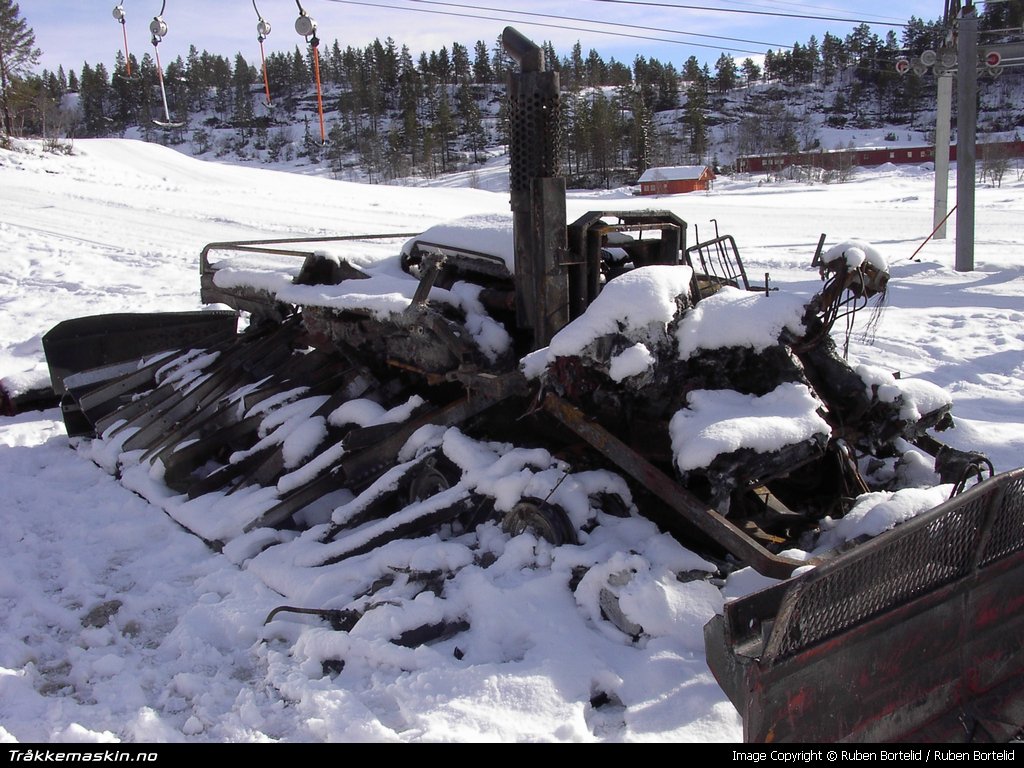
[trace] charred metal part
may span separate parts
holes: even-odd
[[[982,454],[975,452],[964,452],[946,447],[936,458],[936,468],[942,478],[952,478],[954,487],[951,492],[951,496],[955,496],[964,491],[971,480],[981,481],[986,475],[990,478],[994,476],[994,468],[990,460]]]
[[[409,479],[406,500],[407,504],[424,500],[453,487],[461,478],[461,470],[439,452],[430,455],[416,466]]]
[[[463,519],[478,505],[478,499],[473,495],[467,495],[446,506],[432,507],[428,505],[417,515],[403,515],[401,521],[389,520],[387,513],[380,516],[383,524],[360,532],[360,536],[343,536],[344,531],[358,528],[368,520],[361,517],[343,525],[334,525],[324,539],[334,543],[330,548],[331,554],[317,565],[328,565],[369,552],[395,540],[432,533],[444,524]],[[388,511],[395,512],[393,505]]]
[[[687,223],[671,212],[667,211],[590,211],[568,226],[568,244],[573,257],[567,261],[569,286],[569,320],[577,318],[597,296],[603,283],[630,268],[655,264],[676,265],[681,262],[681,253],[686,247]],[[643,239],[644,232],[659,232],[660,238]]]
[[[289,356],[291,343],[299,328],[293,324],[273,333],[251,336],[239,343],[228,345],[214,355],[205,378],[191,386],[178,386],[177,382],[161,384],[150,397],[141,399],[137,415],[115,427],[111,432],[130,434],[123,444],[123,450],[149,449],[160,443],[165,435],[191,415],[235,389],[245,380],[256,380],[270,373],[271,369]],[[120,420],[127,419],[127,414],[122,410],[114,413]]]
[[[164,351],[186,348],[194,344],[206,346],[235,337],[237,318],[234,312],[206,311],[146,314],[130,313],[110,314],[77,318],[61,322],[43,336],[43,345],[55,393],[62,396],[65,392],[64,379],[71,374],[112,364],[135,360]]]
[[[743,265],[735,239],[730,235],[720,235],[712,240],[699,243],[685,250],[686,262],[695,269],[692,289],[695,301],[713,294],[724,286],[728,285],[748,290],[752,290]],[[768,277],[766,273],[764,291],[768,294]]]
[[[737,491],[745,491],[781,476],[787,476],[800,467],[820,459],[824,454],[827,441],[823,436],[816,436],[802,442],[789,445],[776,451],[766,452],[743,448],[716,456],[708,465],[683,473],[683,483],[689,485],[700,479],[707,483],[709,490],[710,506],[727,513],[730,508],[730,500]]]
[[[846,357],[854,317],[866,306],[869,299],[877,296],[876,315],[868,322],[868,331],[877,321],[877,314],[884,303],[889,275],[887,271],[866,260],[856,266],[850,266],[844,254],[829,261],[824,261],[821,256],[821,247],[824,241],[820,241],[812,263],[818,266],[821,277],[825,284],[816,298],[815,307],[818,322],[808,322],[808,328],[814,328],[814,333],[808,333],[794,348],[797,352],[807,350],[825,342],[832,342],[829,334],[837,320],[846,318],[847,322],[844,353]]]
[[[743,717],[746,741],[963,741],[967,735],[960,723],[963,716],[984,722],[990,738],[1005,741],[1013,737],[1024,720],[1024,663],[1019,652],[1019,639],[1024,629],[1024,600],[1018,587],[1024,577],[1024,470],[1016,470],[988,480],[881,537],[875,538],[797,578],[726,605],[724,613],[705,627],[709,666]]]
[[[0,416],[13,416],[28,410],[44,410],[59,405],[60,399],[56,394],[51,386],[32,388],[22,392],[15,392],[7,391],[0,381]]]
[[[588,419],[582,412],[552,393],[548,393],[543,400],[543,408],[639,482],[668,506],[676,516],[673,527],[677,532],[682,528],[688,533],[699,532],[744,562],[748,562],[760,573],[778,578],[787,578],[795,568],[805,564],[770,552],[741,531],[717,511],[703,503],[599,424]]]
[[[455,279],[468,278],[479,282],[481,277],[490,277],[502,282],[507,282],[510,287],[513,277],[503,259],[492,254],[451,245],[433,242],[417,238],[409,247],[408,252],[403,252],[401,263],[403,270],[418,277],[417,271],[424,261],[433,256],[444,256],[445,271],[449,275],[439,281],[440,287],[449,287]]]
[[[414,236],[419,233],[379,233],[360,235],[262,239],[239,241],[223,241],[206,244],[200,254],[200,293],[202,301],[207,304],[225,304],[235,309],[252,313],[257,320],[283,321],[291,312],[290,308],[280,302],[267,290],[250,287],[224,288],[216,284],[217,267],[211,262],[210,253],[216,251],[270,255],[285,258],[302,258],[309,269],[322,260],[316,251],[289,246],[306,246],[406,238]],[[344,279],[360,278],[363,274],[350,265],[339,263],[337,275]]]
[[[514,238],[517,315],[517,326],[533,331],[534,347],[545,346],[557,331],[568,322],[568,279],[561,258],[566,248],[565,181],[561,174],[559,143],[560,98],[558,73],[545,71],[543,51],[513,28],[506,27],[502,36],[504,49],[521,65],[521,72],[510,74],[508,92],[510,131],[510,192],[514,221]]]
[[[200,479],[195,473],[222,455],[221,465],[226,464],[226,453],[255,445],[258,438],[258,430],[265,414],[260,412],[248,415],[255,406],[271,397],[281,398],[291,391],[293,399],[331,394],[336,391],[344,392],[348,398],[358,397],[371,385],[361,370],[338,358],[333,358],[314,352],[299,356],[295,364],[284,367],[257,388],[241,399],[223,398],[205,419],[190,427],[180,427],[164,441],[166,445],[154,456],[164,467],[164,482],[175,491],[193,493],[193,484]],[[229,476],[222,474],[221,479],[226,485]],[[204,477],[212,472],[208,468]]]
[[[406,631],[392,641],[396,645],[412,648],[432,643],[441,642],[470,629],[469,621],[461,619],[450,620],[424,625]]]
[[[288,613],[316,616],[328,622],[335,631],[350,631],[362,616],[361,612],[350,609],[324,609],[300,607],[284,605],[276,607],[269,613],[264,622],[265,626],[275,619],[279,614]]]
[[[369,275],[354,267],[344,260],[329,258],[319,253],[314,253],[306,256],[298,274],[294,280],[295,284],[304,285],[336,285],[345,280],[369,279]]]
[[[578,543],[576,531],[564,510],[560,507],[541,499],[531,498],[524,498],[502,517],[502,529],[513,536],[526,532],[530,532],[555,546]]]
[[[943,430],[951,426],[950,405],[945,405],[910,422],[901,416],[901,401],[887,402],[878,398],[876,392],[866,386],[864,381],[847,362],[839,357],[831,337],[826,334],[813,344],[794,343],[791,347],[802,363],[807,377],[820,399],[828,405],[830,422],[833,426],[834,436],[840,438],[861,452],[873,455],[885,455],[890,452],[893,441],[901,437],[913,443],[923,438],[929,429]]]
[[[601,616],[626,635],[635,643],[641,638],[644,633],[643,627],[630,619],[623,611],[619,602],[619,597],[613,590],[603,586],[599,591],[598,600]],[[621,586],[628,582],[628,578],[621,584],[617,586]],[[630,572],[628,576],[633,576]]]
[[[177,320],[161,316],[145,319],[138,316],[120,315],[112,320],[120,329],[116,336],[123,333],[130,337],[132,327],[154,324],[159,327],[151,336],[146,329],[140,332],[138,341],[134,343],[126,338],[124,344],[126,351],[137,351],[140,347],[153,349],[140,355],[153,354],[148,360],[129,359],[124,362],[115,362],[75,372],[77,362],[69,362],[60,349],[53,354],[59,365],[69,365],[61,374],[51,374],[64,391],[61,400],[62,412],[69,437],[103,432],[112,422],[111,414],[117,411],[117,419],[127,419],[143,410],[143,405],[130,402],[133,397],[156,385],[156,376],[176,358],[174,353],[165,352]],[[225,350],[234,336],[235,316],[232,312],[209,318],[189,317],[184,322],[188,329],[185,337],[194,336],[196,347],[202,349]],[[106,341],[95,342],[90,336],[80,339],[80,354],[88,354],[92,349],[98,361],[107,361],[118,352],[105,350]],[[146,401],[153,404],[170,393],[170,389],[166,388]],[[131,411],[124,410],[126,404],[135,406]]]
[[[383,318],[364,312],[313,307],[306,307],[303,312],[303,323],[315,341],[355,352],[381,364],[389,361],[413,371],[441,376],[464,365],[483,366],[488,362],[468,335],[453,308],[437,308],[414,301],[404,312]],[[431,272],[422,278],[428,282],[433,278]]]

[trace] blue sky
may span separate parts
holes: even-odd
[[[630,63],[638,53],[680,66],[691,54],[713,65],[722,51],[739,59],[798,41],[804,44],[813,33],[820,40],[825,31],[844,37],[862,19],[880,36],[915,15],[929,20],[940,17],[944,6],[941,0],[843,2],[839,0],[660,0],[647,4],[602,0],[447,0],[365,0],[365,4],[328,0],[300,0],[303,8],[316,21],[321,40],[359,47],[389,36],[409,46],[414,56],[458,41],[471,49],[478,38],[492,46],[504,26],[510,23],[536,42],[550,40],[560,54],[567,54],[578,39],[585,52],[594,47],[605,57]],[[239,52],[258,63],[257,16],[252,0],[123,0],[130,51],[138,57],[151,49],[148,25],[165,3],[163,16],[169,31],[159,48],[163,63],[187,54],[190,45],[232,58]],[[40,68],[80,71],[84,62],[112,67],[116,52],[123,47],[122,28],[112,16],[115,0],[20,0],[21,15],[34,30],[41,53]],[[298,14],[296,0],[255,0],[261,14],[273,27],[265,44],[268,50],[291,50],[306,43],[293,27]],[[798,16],[830,17],[855,21],[803,19]],[[698,8],[668,7],[678,5],[702,6]]]

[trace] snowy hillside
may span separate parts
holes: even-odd
[[[602,523],[580,546],[551,547],[527,533],[514,538],[489,525],[468,539],[401,541],[352,561],[318,581],[291,584],[302,564],[213,551],[88,459],[88,446],[68,439],[56,409],[0,418],[0,473],[5,491],[0,542],[0,741],[45,742],[247,741],[737,741],[743,724],[704,663],[702,625],[728,600],[765,582],[747,569],[720,581],[677,577],[713,567],[640,517]],[[76,141],[72,156],[46,154],[32,142],[0,155],[0,377],[14,389],[45,377],[41,336],[62,319],[98,313],[199,308],[198,253],[208,241],[423,230],[459,215],[508,213],[501,163],[430,188],[374,186],[198,161],[163,147],[126,140]],[[570,193],[569,219],[594,209],[667,208],[710,237],[716,229],[735,235],[750,276],[768,274],[780,293],[809,297],[821,283],[810,262],[821,231],[830,245],[854,237],[873,243],[891,264],[888,300],[870,340],[857,329],[850,344],[850,362],[934,383],[953,395],[956,429],[941,436],[954,447],[984,451],[1001,472],[1024,464],[1024,240],[1020,235],[1024,182],[978,190],[976,271],[954,272],[952,239],[929,243],[914,262],[909,258],[931,230],[931,170],[906,166],[860,170],[847,185],[813,186],[735,178],[719,182],[712,193],[639,199],[626,190]],[[312,617],[265,618],[289,596],[301,595],[316,608],[342,590],[359,590],[387,572],[393,580],[376,594],[379,602],[350,633],[334,632]],[[544,482],[543,458],[494,446],[493,457],[467,441],[450,448],[495,485],[527,465]],[[469,629],[441,642],[410,648],[389,641],[418,618],[455,614],[470,616]],[[631,568],[636,574],[618,595],[622,609],[646,631],[636,642],[602,617],[598,594],[602,579]],[[370,266],[389,250],[352,245],[349,259]],[[454,574],[440,594],[415,582],[437,571]],[[894,504],[889,517],[849,522],[858,531],[893,523],[902,511]],[[567,586],[580,565],[590,569],[574,591]]]

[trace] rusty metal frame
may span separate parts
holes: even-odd
[[[613,232],[648,231],[659,231],[661,235],[657,259],[659,263],[675,265],[681,262],[681,253],[685,251],[688,224],[669,210],[630,211],[600,210],[588,212],[568,226],[569,249],[573,259],[567,262],[568,270],[570,304],[569,319],[575,319],[593,302],[601,288],[601,251],[606,245],[607,235]],[[616,218],[619,223],[611,224],[604,220]]]
[[[200,253],[200,277],[201,299],[204,303],[224,303],[238,310],[260,313],[269,313],[274,320],[283,320],[283,313],[274,309],[277,302],[276,298],[265,291],[254,289],[226,290],[215,285],[214,276],[217,271],[210,263],[209,255],[211,251],[231,251],[303,258],[315,257],[315,251],[277,246],[394,239],[416,237],[420,232],[406,233],[402,232],[333,236],[282,238],[211,242],[205,245]]]
[[[542,402],[542,407],[549,413],[663,501],[679,517],[674,522],[706,536],[743,562],[748,563],[760,573],[777,578],[788,578],[794,569],[806,563],[773,554],[755,541],[714,509],[705,504],[634,450],[595,421],[587,418],[581,411],[553,393],[547,393]]]
[[[701,274],[712,283],[710,293],[717,291],[721,284],[730,284],[750,291],[750,284],[743,265],[736,242],[732,235],[722,235],[710,240],[698,243],[685,250],[685,261],[694,269],[693,290],[701,297],[708,294],[698,287],[698,270],[692,260],[695,253],[699,261]]]

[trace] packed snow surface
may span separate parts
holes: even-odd
[[[816,436],[826,439],[830,432],[827,422],[819,415],[820,403],[805,384],[785,383],[763,396],[749,395],[729,390],[696,390],[687,394],[687,407],[676,412],[669,425],[676,465],[683,472],[710,464],[718,456],[744,448],[766,453],[811,440]]]
[[[219,500],[177,498],[141,466],[127,466],[121,483],[90,460],[86,443],[73,450],[56,410],[0,418],[0,471],[5,489],[0,544],[0,740],[25,742],[284,741],[737,741],[742,724],[704,662],[702,626],[724,602],[767,583],[744,569],[722,586],[701,576],[713,567],[641,518],[609,516],[593,500],[610,491],[629,493],[611,472],[573,472],[545,451],[479,443],[455,429],[425,429],[406,445],[401,461],[440,449],[466,473],[454,494],[483,489],[507,506],[524,494],[553,495],[586,530],[579,545],[554,548],[526,533],[512,538],[490,523],[472,534],[401,541],[326,567],[315,534],[368,499],[341,494],[325,509],[310,511],[306,532],[240,529],[271,502],[278,489],[256,489]],[[421,231],[464,214],[507,219],[508,194],[448,186],[434,189],[374,186],[192,160],[166,148],[123,140],[76,141],[71,156],[47,154],[30,142],[0,153],[0,296],[0,379],[18,383],[45,378],[41,336],[62,319],[106,312],[198,309],[198,254],[206,242],[376,232]],[[722,344],[751,343],[791,325],[797,309],[821,284],[810,262],[821,230],[834,242],[861,239],[886,255],[892,275],[873,344],[854,331],[850,363],[868,368],[882,398],[898,380],[908,407],[925,410],[951,393],[957,428],[941,437],[958,448],[981,450],[1003,471],[1024,463],[1024,258],[1021,181],[977,190],[976,270],[954,272],[952,240],[932,241],[914,262],[908,258],[931,230],[931,169],[902,166],[859,172],[844,185],[761,184],[758,179],[719,179],[712,194],[661,198],[654,202],[701,226],[712,217],[737,238],[749,275],[770,272],[778,293],[748,298],[769,314],[739,330],[714,321]],[[613,364],[623,378],[645,370],[645,329],[669,321],[688,278],[655,279],[644,270],[605,295],[590,322],[566,329],[557,344],[570,353],[608,332],[623,332],[632,343]],[[943,490],[909,490],[866,497],[821,540],[821,546],[879,532],[935,504]],[[281,424],[266,438],[288,440],[293,473],[321,471],[308,451],[317,429],[290,393],[267,409]],[[382,279],[403,280],[395,258],[404,239],[340,245],[331,252]],[[267,614],[284,603],[315,608],[360,607],[366,614],[349,632],[336,632],[312,616]],[[569,194],[569,220],[591,210],[651,206],[615,190]],[[465,621],[469,628],[449,638],[410,649],[392,641],[415,625]],[[796,410],[806,430],[816,429],[807,395],[787,389],[765,418]],[[743,418],[758,419],[757,402],[727,403],[717,394],[706,398],[749,437]],[[406,417],[358,403],[328,417],[369,424]],[[228,543],[219,554],[173,521]],[[623,616],[619,627],[606,620],[601,605],[611,594]],[[284,287],[276,264],[243,266]],[[424,588],[433,573],[449,574],[441,589]],[[500,332],[480,325],[478,332],[501,348]],[[709,335],[684,336],[692,346],[710,342]]]

